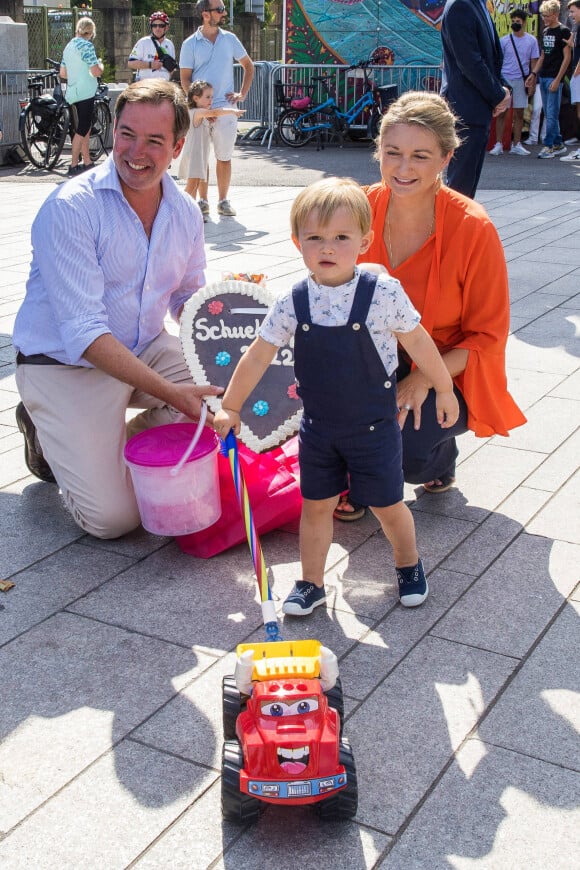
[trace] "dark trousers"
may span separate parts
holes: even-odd
[[[447,186],[471,198],[475,196],[485,156],[491,123],[491,116],[488,123],[482,126],[468,125],[461,125],[458,132],[462,141],[455,153],[449,165],[447,175]]]
[[[452,428],[442,429],[436,419],[436,394],[432,388],[421,408],[421,425],[419,430],[413,429],[414,417],[412,412],[408,414],[402,433],[403,455],[403,469],[404,479],[407,483],[418,484],[428,482],[454,470],[458,451],[455,438],[467,431],[467,406],[460,391],[455,386],[454,391],[459,403],[460,411],[458,420]]]

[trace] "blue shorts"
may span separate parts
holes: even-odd
[[[373,507],[387,507],[403,500],[402,446],[400,429],[397,419],[385,419],[357,426],[333,426],[304,416],[301,422],[299,436],[299,457],[302,497],[311,500],[321,500],[337,496],[348,487],[352,501]]]

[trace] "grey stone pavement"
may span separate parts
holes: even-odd
[[[556,870],[580,867],[580,584],[580,432],[580,194],[574,169],[530,160],[520,190],[486,184],[477,197],[487,206],[504,242],[510,272],[512,327],[507,353],[510,388],[529,420],[508,438],[461,437],[457,487],[440,497],[406,486],[431,587],[429,601],[413,612],[399,607],[391,552],[372,517],[351,525],[337,523],[328,565],[329,606],[305,620],[285,620],[285,638],[317,637],[338,654],[346,700],[346,733],[354,747],[360,795],[357,819],[343,824],[321,824],[311,808],[269,808],[255,827],[244,830],[222,821],[220,809],[221,677],[232,670],[236,643],[265,637],[248,548],[241,546],[206,561],[183,554],[173,541],[139,531],[120,540],[100,542],[81,533],[64,509],[56,489],[29,476],[13,414],[17,402],[11,332],[28,273],[30,222],[58,177],[3,172],[0,185],[0,577],[16,584],[0,598],[0,868],[212,868],[313,867],[451,870]],[[288,214],[297,181],[245,187],[238,162],[232,196],[239,216],[207,224],[208,279],[219,280],[223,270],[266,272],[273,290],[281,290],[303,269],[288,236]],[[299,571],[296,528],[265,535],[263,545],[275,601],[283,601]],[[314,175],[341,170],[336,154],[328,150]],[[357,157],[365,172],[379,175],[365,155]],[[568,180],[547,189],[546,176]]]

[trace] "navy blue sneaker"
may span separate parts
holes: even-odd
[[[295,616],[303,616],[311,614],[314,608],[322,604],[326,601],[326,594],[324,586],[318,587],[308,581],[297,581],[284,603],[282,609],[284,614]]]
[[[417,565],[403,568],[396,568],[396,572],[399,585],[399,596],[401,605],[405,607],[415,607],[423,603],[426,599],[428,595],[428,587],[421,559],[419,559]]]

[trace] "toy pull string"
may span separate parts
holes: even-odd
[[[231,429],[222,443],[222,452],[228,457],[238,500],[244,522],[246,533],[260,592],[262,612],[268,641],[278,641],[282,639],[279,629],[275,607],[268,582],[266,566],[260,542],[250,506],[247,488],[240,463],[237,439]]]

